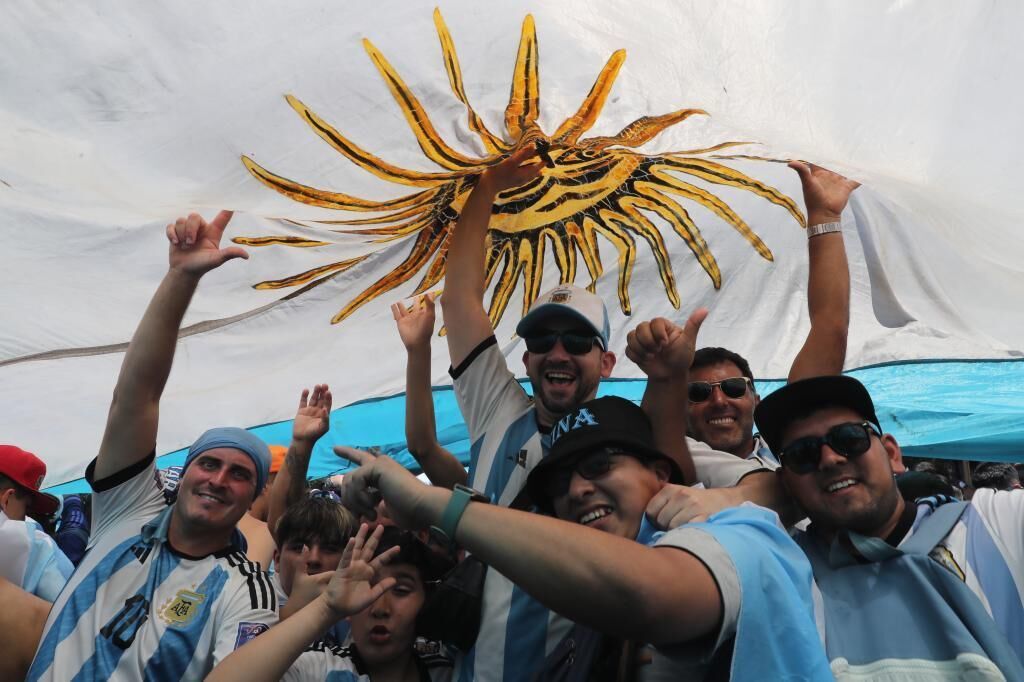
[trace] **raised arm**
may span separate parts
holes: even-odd
[[[687,641],[712,632],[722,618],[720,595],[714,578],[700,560],[684,552],[653,548],[604,532],[541,515],[471,501],[461,517],[455,537],[458,544],[513,581],[553,611],[607,634],[658,644]],[[403,528],[418,529],[438,525],[452,492],[424,484],[388,457],[363,458],[347,453],[352,460],[366,462],[346,477],[343,489],[343,502],[357,513],[372,515],[376,500],[382,495],[392,518]]]
[[[395,584],[395,578],[387,578],[374,582],[377,570],[398,552],[398,547],[392,548],[374,559],[373,556],[384,528],[380,525],[367,539],[367,526],[363,525],[355,537],[350,539],[340,562],[324,592],[292,617],[281,622],[230,654],[206,677],[207,682],[243,680],[248,682],[279,681],[306,647],[322,635],[335,622],[365,609]]]
[[[405,430],[408,449],[417,461],[432,484],[452,489],[455,484],[465,484],[467,479],[466,471],[458,460],[437,441],[435,416],[430,381],[431,348],[430,344],[435,324],[435,306],[433,295],[428,293],[416,301],[410,310],[401,302],[395,303],[392,308],[400,336],[407,350]]]
[[[659,450],[674,459],[680,467],[686,482],[692,484],[696,479],[696,473],[685,437],[688,404],[687,389],[689,368],[693,358],[697,334],[700,326],[709,312],[701,307],[691,315],[683,328],[662,317],[641,324],[627,335],[626,356],[643,370],[649,378],[641,405],[651,422],[655,443]]]
[[[485,288],[485,255],[487,231],[495,198],[499,192],[522,185],[539,176],[542,166],[536,163],[524,166],[520,165],[537,155],[533,147],[524,147],[503,162],[483,172],[463,208],[450,240],[446,262],[446,272],[442,300],[451,364],[457,368],[473,350],[494,332],[483,303]]]
[[[232,215],[231,211],[222,211],[209,223],[196,213],[167,226],[166,232],[169,242],[169,269],[149,304],[127,350],[115,388],[104,434],[93,474],[94,480],[105,478],[126,468],[146,457],[155,448],[159,411],[159,402],[171,368],[181,322],[200,279],[205,273],[234,258],[248,258],[247,253],[239,247],[220,248],[221,237]]]
[[[304,388],[300,397],[299,407],[293,422],[293,430],[292,439],[283,465],[278,473],[269,493],[267,525],[276,540],[276,524],[288,507],[298,501],[306,494],[307,472],[314,445],[331,428],[329,419],[332,406],[332,395],[327,384],[314,386],[312,393]]]
[[[804,344],[794,360],[788,378],[790,382],[816,376],[841,374],[845,360],[850,314],[850,276],[842,232],[837,230],[808,238],[809,267],[808,290],[808,305],[811,327]],[[790,167],[800,174],[809,226],[838,223],[852,193],[860,184],[823,168],[801,162],[790,162]]]

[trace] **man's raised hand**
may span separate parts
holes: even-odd
[[[800,177],[808,216],[808,226],[840,221],[842,212],[845,208],[851,194],[861,184],[819,166],[800,161],[792,161],[787,165],[797,172]]]
[[[393,304],[391,308],[401,339],[407,350],[419,349],[429,345],[434,328],[436,315],[434,297],[434,293],[428,293],[418,297],[409,310],[402,301]]]
[[[537,150],[531,145],[526,145],[498,164],[485,170],[480,178],[479,183],[496,193],[521,186],[539,177],[545,166],[537,160]],[[524,165],[528,160],[533,162]]]
[[[357,469],[345,474],[342,486],[342,503],[360,518],[377,519],[376,507],[383,498],[386,502],[388,514],[401,529],[416,530],[425,524],[422,517],[424,513],[423,502],[427,490],[431,488],[420,481],[410,472],[390,457],[383,455],[377,456],[371,453],[345,446],[334,446],[335,454],[358,465]]]
[[[201,216],[195,213],[177,219],[175,223],[166,225],[166,234],[169,241],[169,264],[171,268],[199,277],[209,271],[218,267],[228,260],[236,258],[248,258],[247,252],[239,247],[219,248],[223,233],[233,214],[231,211],[220,211],[214,219],[208,222]]]
[[[698,331],[708,313],[707,308],[699,308],[691,314],[684,327],[680,327],[664,318],[656,318],[648,322],[643,322],[627,335],[626,356],[643,370],[649,379],[660,380],[682,377],[686,376],[693,359]]]
[[[312,394],[308,389],[304,389],[301,395],[299,406],[293,422],[293,440],[304,442],[311,445],[328,432],[330,425],[329,417],[332,406],[332,395],[327,384],[322,385],[315,385]]]
[[[362,524],[355,537],[350,538],[337,568],[333,574],[322,596],[329,608],[336,614],[339,619],[359,612],[365,609],[396,584],[396,579],[391,577],[375,580],[378,570],[399,552],[399,547],[393,547],[374,558],[374,554],[384,530],[384,526],[378,526],[368,538],[368,525]]]

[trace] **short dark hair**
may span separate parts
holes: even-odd
[[[726,362],[730,362],[737,366],[743,376],[749,379],[753,382],[754,378],[748,362],[745,358],[734,352],[724,348],[718,347],[705,347],[696,351],[691,365],[691,370],[710,366]]]
[[[388,565],[406,564],[415,566],[418,570],[425,587],[429,587],[430,583],[439,579],[454,565],[450,562],[439,556],[422,542],[413,534],[394,526],[385,526],[375,554],[377,556],[394,547],[399,547],[398,553],[389,560]]]
[[[12,487],[19,498],[23,499],[31,494],[26,488],[4,474],[0,473],[0,490],[5,490]]]
[[[1020,480],[1017,471],[1012,463],[984,462],[977,466],[972,475],[972,482],[975,488],[994,488],[998,490],[1006,490],[1011,488],[1014,482]]]
[[[279,550],[292,541],[300,541],[305,545],[326,544],[344,547],[357,530],[358,526],[356,517],[338,502],[327,498],[304,496],[281,516],[272,532]]]

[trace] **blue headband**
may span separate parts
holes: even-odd
[[[194,459],[204,452],[216,448],[232,448],[240,451],[247,455],[253,462],[256,472],[256,488],[255,495],[259,496],[265,485],[269,474],[271,456],[268,446],[260,439],[251,433],[243,429],[235,427],[219,427],[208,430],[195,441],[190,448],[183,467],[181,476]]]

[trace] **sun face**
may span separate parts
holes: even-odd
[[[546,168],[538,180],[498,195],[489,226],[486,259],[487,287],[498,277],[488,311],[493,324],[498,324],[520,280],[524,282],[523,314],[540,293],[546,248],[550,247],[563,284],[575,282],[579,260],[587,272],[591,292],[605,269],[599,251],[599,236],[614,245],[618,253],[618,296],[622,313],[630,315],[629,283],[638,252],[638,237],[653,253],[668,300],[678,309],[680,300],[664,237],[650,216],[658,216],[683,239],[717,290],[722,278],[718,264],[681,199],[703,205],[739,232],[764,259],[773,260],[772,252],[754,232],[720,197],[686,180],[691,179],[743,189],[786,209],[802,227],[806,221],[794,201],[774,188],[722,163],[716,151],[749,143],[727,142],[704,148],[646,156],[633,151],[667,128],[707,112],[687,108],[663,115],[641,117],[614,136],[581,138],[596,122],[626,56],[623,49],[612,54],[579,109],[550,135],[539,129],[538,47],[532,15],[524,19],[502,137],[491,132],[472,108],[465,93],[454,44],[438,9],[433,15],[452,92],[466,107],[469,128],[480,138],[488,156],[473,158],[450,147],[436,132],[421,104],[380,52],[366,39],[363,45],[394,96],[426,157],[443,170],[436,172],[411,171],[390,164],[358,147],[291,94],[286,99],[315,133],[351,162],[387,181],[419,189],[390,201],[370,201],[301,184],[276,174],[242,156],[243,165],[262,183],[297,202],[347,212],[374,212],[375,217],[319,221],[326,240],[353,234],[365,235],[377,244],[408,238],[413,245],[403,262],[347,303],[330,321],[339,323],[364,304],[420,275],[415,293],[427,292],[444,277],[449,238],[464,204],[482,171],[538,139],[548,140],[555,168]],[[363,261],[366,256],[322,265],[284,279],[259,282],[255,289],[302,287],[287,297],[296,296]],[[273,246],[315,248],[333,243],[288,236],[239,237],[232,241],[252,247]]]

